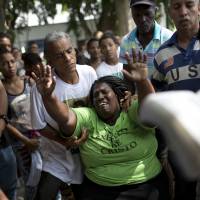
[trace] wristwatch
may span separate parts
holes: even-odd
[[[3,119],[7,125],[9,122],[8,118],[5,114],[1,114],[3,115],[0,115],[0,119]]]

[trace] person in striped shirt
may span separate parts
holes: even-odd
[[[195,92],[200,89],[200,30],[199,23],[200,5],[198,0],[170,0],[170,15],[173,20],[177,30],[169,40],[160,47],[156,55],[154,60],[155,70],[153,74],[152,82],[157,89],[162,91],[177,90],[189,90]],[[169,154],[169,159],[171,163],[175,177],[175,200],[185,200],[187,199],[194,200],[196,195],[196,181],[189,181],[185,179],[184,174],[180,173],[180,166],[177,162],[175,157],[173,153],[173,149],[170,149]]]

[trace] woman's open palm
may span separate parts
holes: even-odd
[[[141,81],[147,78],[148,76],[148,71],[146,61],[147,63],[147,56],[142,54],[140,51],[137,57],[135,50],[132,50],[132,59],[128,53],[126,53],[126,59],[128,63],[128,68],[123,70],[123,73],[127,79],[134,81]]]
[[[37,66],[36,70],[32,73],[32,76],[36,83],[37,88],[41,95],[43,96],[47,96],[52,94],[54,90],[55,86],[55,80],[52,75],[52,71],[50,66],[48,64],[47,66],[41,65],[37,65]]]

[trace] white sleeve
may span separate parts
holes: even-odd
[[[42,101],[42,97],[41,96],[37,90],[36,86],[35,84],[32,88],[31,93],[31,119],[32,127],[37,130],[38,129],[43,129],[46,125],[47,124],[45,120],[45,114],[44,116],[45,109]]]

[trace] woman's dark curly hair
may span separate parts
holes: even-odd
[[[105,76],[103,77],[102,77],[96,80],[93,84],[91,88],[89,96],[91,105],[93,106],[93,94],[95,86],[100,83],[105,83],[109,85],[117,96],[118,98],[119,103],[121,99],[124,98],[125,92],[126,91],[131,91],[131,88],[128,83],[124,80],[118,77],[114,76]]]

